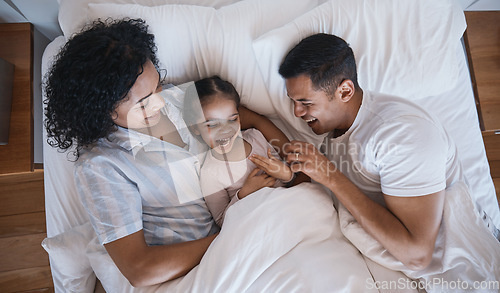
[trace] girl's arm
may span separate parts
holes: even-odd
[[[284,147],[290,142],[284,133],[278,128],[266,117],[248,109],[244,106],[240,106],[238,110],[239,110],[240,120],[242,129],[255,128],[261,132],[269,143],[274,147],[282,158],[286,155],[284,151]]]

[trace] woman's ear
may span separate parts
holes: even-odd
[[[197,123],[196,125],[189,125],[188,128],[193,135],[201,135],[201,134],[198,128],[198,127]]]
[[[347,79],[343,81],[342,82],[337,88],[338,95],[341,101],[346,102],[347,102],[351,99],[355,92],[355,88],[354,83],[349,79]]]

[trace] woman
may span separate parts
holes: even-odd
[[[207,248],[216,236],[217,228],[202,198],[198,182],[199,157],[203,155],[201,146],[186,128],[175,102],[159,94],[162,90],[154,37],[142,20],[121,20],[106,22],[97,21],[87,29],[71,38],[61,50],[46,78],[45,90],[47,98],[46,125],[50,144],[63,150],[75,147],[76,163],[75,174],[78,191],[100,241],[124,276],[136,287],[161,283],[182,276],[198,264]],[[254,127],[262,131],[266,138],[279,136],[281,145],[288,141],[286,137],[268,120],[242,107],[240,114],[243,128]]]

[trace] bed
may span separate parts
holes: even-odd
[[[500,227],[500,214],[479,127],[465,54],[460,40],[466,27],[464,14],[455,0],[400,1],[396,0],[362,1],[314,0],[265,0],[60,0],[59,22],[64,35],[58,37],[46,48],[42,63],[42,72],[46,72],[53,57],[68,38],[86,23],[96,18],[121,17],[144,18],[156,37],[161,66],[168,71],[167,82],[176,85],[216,74],[233,83],[242,97],[242,104],[269,118],[291,138],[320,144],[323,138],[315,136],[303,122],[293,116],[292,105],[285,91],[284,82],[276,71],[286,52],[302,38],[317,32],[333,33],[344,38],[353,48],[357,61],[360,86],[364,89],[398,95],[414,101],[438,117],[455,140],[474,203],[467,208],[484,210],[496,225]],[[47,237],[42,244],[48,252],[56,292],[93,292],[97,277],[107,292],[408,292],[439,290],[431,286],[419,287],[419,276],[409,276],[397,265],[391,267],[378,257],[376,246],[358,233],[352,219],[338,205],[336,210],[331,194],[315,183],[302,184],[289,190],[282,188],[260,191],[229,209],[222,232],[210,247],[199,265],[186,276],[167,283],[146,288],[132,288],[120,273],[98,243],[76,192],[71,162],[67,153],[61,153],[44,143],[44,155]],[[493,254],[490,263],[498,261],[494,247],[485,254]],[[243,248],[240,243],[253,243]]]

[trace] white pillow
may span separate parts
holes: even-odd
[[[59,9],[58,20],[61,28],[65,36],[68,37],[74,33],[80,31],[83,26],[87,21],[88,9],[88,4],[92,3],[137,4],[148,6],[155,6],[167,4],[176,4],[193,5],[211,7],[218,9],[219,8],[239,1],[241,0],[209,0],[211,1],[203,0],[59,0]]]
[[[51,259],[51,266],[59,273],[59,278],[64,288],[65,292],[93,292],[95,286],[96,278],[85,252],[88,244],[96,236],[90,222],[84,224],[73,228],[56,236],[50,238],[46,238],[42,241],[42,245],[49,255]]]
[[[458,70],[455,49],[466,27],[464,15],[459,6],[452,0],[435,1],[431,0],[409,1],[387,0],[372,1],[358,0],[345,1],[341,0],[331,0],[298,18],[289,24],[268,33],[255,40],[253,45],[257,61],[270,94],[275,109],[287,109],[280,112],[281,119],[302,132],[307,132],[314,136],[305,124],[293,116],[291,103],[286,94],[283,78],[278,74],[278,69],[288,51],[304,38],[316,33],[328,33],[340,36],[350,44],[356,57],[358,72],[358,80],[362,89],[377,91],[413,99],[424,96],[432,96],[445,92],[455,85],[458,78]]]
[[[209,74],[208,70],[212,67],[206,65],[221,63],[220,54],[209,54],[217,48],[222,48],[223,36],[215,8],[197,6],[181,5],[166,5],[154,7],[150,7],[131,4],[89,4],[89,19],[105,18],[109,17],[116,18],[130,17],[144,19],[150,27],[150,31],[154,34],[158,49],[157,56],[160,61],[160,67],[167,70],[167,82],[175,84],[181,84],[187,81],[198,79],[201,74]],[[205,30],[207,27],[213,28],[209,31]]]
[[[168,5],[149,7],[131,4],[127,5],[113,4],[89,4],[89,19],[114,17],[119,18],[127,17],[144,19],[149,24],[151,32],[155,34],[158,51],[158,55],[162,68],[167,69],[167,83],[179,84],[216,74],[233,83],[242,98],[242,103],[253,110],[265,115],[271,115],[275,114],[266,88],[253,53],[252,40],[264,33],[285,24],[313,8],[317,6],[318,0],[299,1],[294,5],[289,5],[289,0],[245,0],[223,7],[217,10],[213,8],[185,5]],[[279,16],[275,11],[280,11]]]

